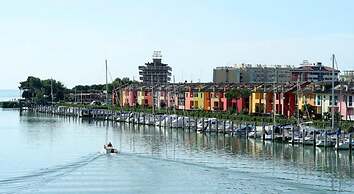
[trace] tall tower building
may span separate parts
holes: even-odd
[[[171,79],[171,74],[172,68],[166,64],[162,63],[162,58],[161,51],[154,51],[152,58],[153,58],[153,62],[151,64],[150,62],[146,63],[142,66],[138,66],[139,71],[140,79],[144,84],[154,84],[169,83]]]

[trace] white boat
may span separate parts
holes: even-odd
[[[300,141],[302,144],[307,145],[313,145],[314,144],[314,140],[312,136],[306,136],[304,139],[304,143],[302,138],[301,137]]]
[[[204,125],[202,119],[199,121],[197,125],[197,132],[216,131],[216,125],[217,119],[215,118],[209,118],[204,120]],[[204,129],[203,127],[204,126]]]
[[[117,154],[118,152],[118,150],[112,146],[104,145],[104,148],[106,152],[106,154]]]
[[[330,139],[329,140],[328,138],[326,143],[324,138],[323,140],[321,137],[321,139],[317,139],[316,144],[316,146],[321,147],[332,147],[334,144]]]
[[[346,150],[350,149],[350,147],[349,140],[345,140],[347,141],[341,142],[340,141],[339,146],[335,145],[335,148],[341,150]],[[351,144],[352,150],[354,147],[354,142],[352,142]]]

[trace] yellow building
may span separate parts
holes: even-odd
[[[299,105],[300,110],[303,110],[303,106],[306,104],[314,107],[316,106],[315,102],[316,96],[316,94],[312,93],[308,93],[304,94],[300,94],[298,105]]]
[[[194,109],[197,109],[204,110],[204,92],[198,91],[199,92],[195,92],[193,93]]]
[[[252,93],[249,98],[249,112],[252,113],[263,113],[265,109],[266,102],[265,93],[261,92],[252,92]]]

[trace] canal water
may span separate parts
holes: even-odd
[[[19,110],[10,110],[0,109],[0,193],[135,193],[354,193],[354,180],[353,163],[347,151],[324,150],[310,146],[296,146],[267,142],[263,143],[258,140],[247,140],[243,137],[233,137],[211,134],[198,134],[187,129],[174,129],[143,126],[134,126],[122,123],[115,123],[104,121],[91,121],[74,118],[24,112],[20,114]],[[115,156],[102,154],[103,143],[111,141],[122,153]]]

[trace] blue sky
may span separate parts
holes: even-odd
[[[340,69],[354,69],[354,1],[346,0],[331,1],[327,0],[309,0],[239,1],[235,0],[223,1],[186,1],[182,0],[170,1],[120,1],[96,0],[18,1],[14,0],[10,1],[0,0],[0,65],[1,69],[0,88],[12,89],[18,87],[18,82],[25,79],[29,75],[60,80],[68,87],[80,84],[104,83],[105,77],[104,61],[107,57],[109,64],[110,77],[127,77],[138,79],[138,66],[150,61],[153,50],[162,50],[163,61],[172,66],[176,81],[188,80],[208,82],[212,80],[212,69],[217,66],[224,66],[238,63],[299,65],[305,58],[311,62],[321,61],[326,64],[330,62],[331,53],[336,54]]]

